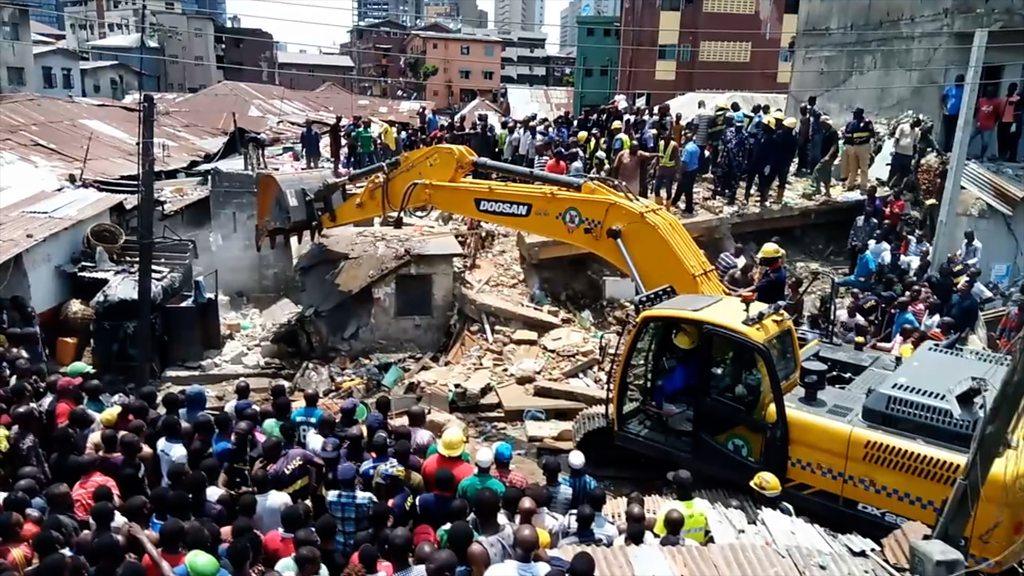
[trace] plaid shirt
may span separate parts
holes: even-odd
[[[520,472],[507,469],[496,468],[494,471],[494,475],[507,487],[514,487],[522,490],[526,488],[529,483],[528,479]]]
[[[355,539],[357,532],[368,529],[370,516],[373,506],[377,501],[376,497],[371,493],[358,490],[349,491],[339,490],[332,490],[327,493],[326,500],[328,511],[337,523],[338,531],[336,538],[337,545],[345,557],[353,551]]]

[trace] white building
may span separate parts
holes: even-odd
[[[31,33],[29,11],[22,7],[0,7],[0,74],[0,93],[24,92],[30,89],[32,85],[30,77],[33,65],[33,47],[31,43]]]
[[[47,46],[33,46],[34,61],[30,84],[34,93],[59,97],[69,97],[77,95],[80,78],[80,67],[81,59],[78,53],[63,47],[51,45]]]
[[[136,33],[141,20],[143,4],[142,0],[69,0],[64,5],[65,22],[68,48],[75,49],[89,42],[99,40],[110,36]],[[156,12],[182,13],[181,0],[144,0],[148,19]]]
[[[544,20],[544,0],[496,0],[495,28],[502,34],[507,34],[515,30],[531,31],[532,32],[539,31]]]
[[[155,31],[164,51],[164,81],[167,92],[193,93],[213,85],[223,80],[223,72],[217,68],[214,35],[215,22],[212,17],[189,15],[171,12],[153,12],[151,16]]]
[[[130,93],[138,90],[138,81],[139,71],[129,65],[115,61],[93,61],[80,63],[81,87],[80,95],[88,97],[106,98],[120,100]]]

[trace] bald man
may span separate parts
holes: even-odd
[[[514,537],[514,545],[513,558],[489,567],[484,576],[506,576],[533,575],[542,576],[550,572],[550,566],[545,562],[534,560],[534,556],[540,549],[540,541],[537,530],[531,524],[521,524],[515,528]]]

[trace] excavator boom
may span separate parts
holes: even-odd
[[[267,237],[273,244],[278,236],[300,235],[307,230],[314,234],[327,228],[350,224],[393,213],[428,206],[572,244],[598,255],[634,279],[640,293],[671,285],[677,293],[726,294],[714,268],[676,217],[662,208],[619,187],[616,182],[559,176],[477,158],[469,148],[453,145],[440,145],[411,151],[393,160],[336,180],[328,180],[315,190],[283,187],[275,173],[261,173],[258,178],[257,246]],[[504,182],[466,177],[473,171],[478,175],[485,171],[502,173],[532,179],[539,183]],[[347,186],[363,179],[367,182],[361,192],[349,194]]]

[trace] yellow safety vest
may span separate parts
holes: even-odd
[[[620,133],[614,137],[613,142],[613,149],[616,148],[614,144],[615,140],[619,140],[621,137],[622,144],[622,150],[628,151],[630,148],[630,138],[623,133]]]
[[[672,160],[672,152],[678,146],[674,141],[670,141],[668,146],[666,148],[664,140],[659,142],[659,153],[660,157],[659,162],[659,166],[671,168],[676,166],[676,161]]]
[[[653,531],[660,537],[665,536],[664,519],[667,512],[672,509],[680,510],[684,517],[684,527],[681,535],[700,544],[706,543],[708,533],[708,522],[705,514],[693,500],[683,501],[674,500],[666,504],[659,511]]]

